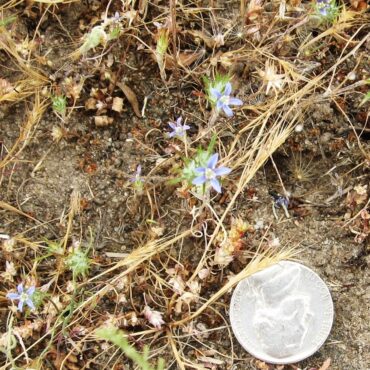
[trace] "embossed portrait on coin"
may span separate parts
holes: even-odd
[[[296,266],[283,267],[276,265],[266,271],[262,271],[252,276],[249,280],[250,287],[254,293],[255,305],[255,313],[252,324],[260,342],[261,346],[266,353],[277,358],[283,358],[292,355],[299,350],[302,346],[308,330],[309,322],[312,317],[310,310],[310,297],[300,292],[298,288],[301,277],[301,270]]]

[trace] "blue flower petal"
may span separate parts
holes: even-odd
[[[221,193],[221,187],[219,181],[215,178],[211,180],[210,183],[214,190],[215,190],[219,193]]]
[[[222,95],[218,90],[214,88],[210,88],[210,94],[211,94],[213,98],[217,99],[221,99],[220,98]]]
[[[15,300],[20,299],[20,295],[17,293],[8,293],[6,296],[7,298],[11,300]]]
[[[229,106],[225,105],[223,106],[223,110],[228,117],[232,117],[234,113],[233,112],[230,108]]]
[[[24,303],[21,299],[18,304],[18,311],[22,312],[23,310],[23,305]]]
[[[182,117],[181,116],[177,118],[176,122],[177,126],[181,126],[182,121]]]
[[[35,286],[32,286],[27,289],[27,294],[28,296],[32,296],[34,294],[35,290]]]
[[[172,131],[174,132],[167,133],[167,135],[169,138],[173,138],[176,134],[176,132]]]
[[[176,124],[172,122],[168,122],[168,124],[174,131],[176,128]]]
[[[198,174],[205,174],[205,170],[207,170],[203,167],[199,167],[194,169]]]
[[[218,153],[216,153],[212,155],[209,160],[207,164],[207,168],[214,169],[216,167],[218,160]]]
[[[224,95],[229,96],[231,94],[232,88],[231,83],[228,82],[225,86],[224,93]]]
[[[215,169],[214,168],[214,173],[218,176],[224,176],[229,174],[232,170],[230,168],[224,167],[220,167]]]
[[[229,101],[229,105],[235,105],[239,106],[243,105],[243,103],[240,99],[236,98],[230,98]]]
[[[25,302],[31,309],[35,309],[35,306],[31,299],[27,299]]]
[[[192,181],[192,184],[198,186],[204,184],[206,182],[206,178],[203,174],[202,176],[200,176],[196,178]]]
[[[187,125],[183,125],[183,129],[185,130],[189,130],[190,128],[191,127]]]
[[[23,283],[21,283],[17,286],[17,290],[19,294],[22,294],[24,289],[23,287]]]
[[[224,103],[220,100],[218,100],[216,104],[216,109],[219,111],[224,109],[225,103]]]

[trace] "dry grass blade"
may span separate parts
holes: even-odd
[[[112,282],[120,278],[136,268],[136,267],[158,254],[164,251],[175,243],[185,238],[191,234],[191,229],[173,237],[168,237],[158,240],[150,242],[147,244],[134,250],[126,257],[121,261],[117,262],[114,266],[108,269],[102,273],[90,279],[89,282],[102,278],[104,275],[109,274],[116,269],[124,267],[128,267],[128,269],[124,271],[118,276],[114,277],[111,281]]]
[[[17,159],[22,151],[28,144],[32,137],[33,132],[40,120],[48,104],[47,100],[41,101],[39,94],[36,94],[34,104],[32,108],[27,115],[27,119],[21,130],[20,134],[16,141],[5,157],[1,160],[0,165],[0,169],[4,168],[7,165],[11,162],[17,160]]]
[[[28,214],[5,202],[1,201],[0,202],[0,208],[1,208],[7,211],[16,213],[20,215],[28,218],[32,220],[38,222],[36,223],[41,223],[40,221]]]
[[[1,28],[0,43],[0,49],[6,52],[13,60],[24,77],[17,82],[13,83],[14,87],[12,90],[4,94],[0,95],[0,102],[15,102],[31,96],[37,92],[48,83],[48,78],[46,77],[40,72],[30,66],[28,62],[23,59],[19,54],[17,50],[17,46],[13,40],[9,32],[5,28]]]
[[[37,3],[41,3],[50,5],[61,4],[68,4],[80,1],[81,0],[32,0]]]
[[[24,1],[22,0],[11,0],[1,6],[0,9],[2,11],[12,8],[22,3]]]

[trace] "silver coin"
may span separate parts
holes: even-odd
[[[277,364],[286,364],[298,362],[314,354],[323,344],[329,335],[333,321],[334,311],[332,299],[328,288],[321,278],[312,270],[301,264],[288,261],[282,261],[243,280],[238,284],[232,295],[230,311],[230,318],[233,331],[236,337],[245,350],[255,357],[268,363]]]

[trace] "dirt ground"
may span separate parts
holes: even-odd
[[[164,2],[79,1],[56,6],[30,1],[18,4],[2,1],[1,17],[17,16],[0,37],[1,81],[9,81],[13,88],[27,75],[16,55],[46,78],[28,92],[24,87],[19,97],[0,100],[0,233],[15,241],[13,246],[4,236],[0,253],[2,275],[1,292],[0,360],[4,369],[137,369],[118,349],[94,338],[93,331],[108,321],[128,333],[131,344],[140,351],[148,344],[153,361],[163,356],[167,369],[326,369],[323,364],[330,358],[330,370],[365,370],[370,368],[369,255],[370,134],[369,103],[360,104],[368,86],[356,82],[369,79],[370,15],[346,3],[355,13],[353,22],[337,35],[329,34],[294,64],[305,79],[295,81],[289,91],[266,95],[258,74],[268,56],[294,63],[300,43],[323,32],[325,28],[309,26],[299,32],[292,29],[288,43],[273,35],[283,33],[304,19],[304,13],[293,9],[286,21],[268,26],[280,7],[276,2],[257,2],[261,39],[255,40],[247,33],[257,24],[248,12],[242,25],[233,26],[239,14],[239,2],[177,2],[178,46],[194,53],[202,51],[192,64],[167,70],[167,85],[162,81],[157,64],[143,43],[155,49],[155,22],[163,23],[171,12]],[[335,306],[334,326],[325,344],[311,357],[297,364],[282,366],[265,364],[246,353],[231,334],[228,311],[232,290],[227,291],[192,320],[186,320],[245,267],[261,248],[277,253],[288,247],[297,247],[295,258],[314,270],[329,286]],[[212,209],[203,208],[184,182],[172,183],[182,165],[186,150],[195,151],[198,146],[206,148],[215,132],[217,136],[216,148],[234,171],[223,183],[223,193],[212,198]],[[247,108],[236,109],[234,118],[220,117],[211,133],[204,133],[210,114],[203,92],[202,75],[212,71],[231,72],[234,89]],[[130,8],[137,16],[119,38],[104,47],[100,45],[77,59],[69,55],[78,48],[81,37],[100,21],[107,6],[111,17],[117,10],[127,18]],[[217,237],[208,251],[206,246],[224,213],[223,228],[230,230],[236,218],[250,225],[230,263],[222,267],[212,263],[217,245]],[[270,112],[269,105],[277,106],[266,121],[265,132],[281,132],[293,122],[279,145],[266,143],[266,154],[260,165],[254,166],[247,156],[250,143],[258,137],[257,131],[247,126]],[[186,282],[198,267],[203,255],[211,274],[197,281],[200,285],[199,297],[176,311],[177,296],[169,278],[180,276]],[[21,282],[50,294],[36,310],[25,315],[14,311],[5,295]],[[87,275],[79,277],[77,286],[63,261],[76,245],[89,246],[90,264]],[[183,149],[182,142],[167,139],[168,122],[180,116],[188,119],[191,147]],[[162,312],[165,324],[160,330],[153,329],[142,313],[146,304]],[[202,29],[221,34],[231,30],[223,43],[210,49],[204,36],[193,36]],[[67,95],[67,117],[61,118],[52,107],[50,96]],[[144,192],[135,192],[131,180],[140,163],[144,180]],[[289,194],[288,215],[274,204],[274,194]],[[139,113],[133,99],[116,84],[120,81],[130,87],[138,102]],[[3,334],[14,330],[17,343],[10,350]],[[256,169],[250,179],[241,187],[239,180],[248,168]],[[112,111],[112,98],[123,98],[123,109]],[[151,242],[158,251],[132,255]],[[14,55],[8,52],[8,34],[18,46]],[[65,247],[64,252],[49,253],[52,242]],[[310,81],[329,70],[333,71],[308,89]],[[96,116],[112,118],[103,126],[97,125]],[[92,97],[104,107],[88,109]],[[17,272],[10,276],[6,265],[13,262]],[[309,3],[297,1],[294,6],[310,10]],[[330,70],[345,54],[349,57],[335,68]],[[244,39],[239,38],[243,24],[246,28]],[[300,91],[305,94],[284,103]],[[328,85],[335,94],[326,96]],[[77,211],[72,204],[77,193]],[[170,325],[185,319],[184,325]],[[175,241],[163,248],[169,238]],[[216,8],[213,12],[204,11],[208,7]]]

